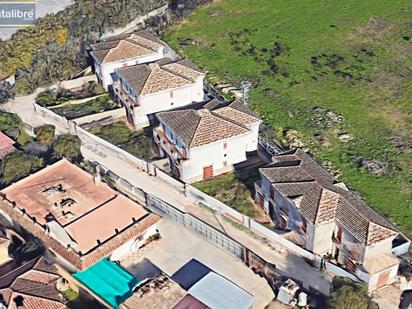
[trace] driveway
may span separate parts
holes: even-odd
[[[137,252],[124,259],[121,264],[125,266],[138,262],[146,257],[170,277],[180,268],[193,258],[194,258],[206,265],[213,270],[241,287],[255,297],[254,308],[263,308],[271,302],[275,296],[265,279],[258,276],[250,269],[238,259],[208,242],[196,234],[186,229],[166,217],[158,224],[158,228],[162,237],[160,241],[154,242],[150,249],[145,249],[143,254]]]

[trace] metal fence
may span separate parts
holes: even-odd
[[[154,196],[147,194],[146,202],[148,207],[155,211],[159,210],[161,214],[165,215],[176,222],[193,231],[201,235],[209,241],[226,251],[237,257],[243,261],[245,260],[244,253],[247,250],[244,246],[211,226],[190,214],[183,212]]]

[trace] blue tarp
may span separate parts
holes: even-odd
[[[103,259],[85,270],[74,274],[73,277],[80,281],[114,308],[118,308],[121,303],[123,302],[133,294],[132,289],[138,284],[138,280],[116,263],[112,262],[107,259]]]
[[[192,259],[179,269],[177,272],[173,274],[172,279],[176,282],[183,288],[186,290],[188,290],[196,283],[210,272],[213,271],[208,267],[195,259]]]

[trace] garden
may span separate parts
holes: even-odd
[[[104,94],[95,98],[82,103],[74,103],[76,102],[71,103],[63,104],[57,107],[51,107],[50,110],[59,115],[64,117],[69,120],[70,120],[102,112],[113,110],[119,108],[119,105],[111,100],[108,94]]]
[[[232,172],[220,175],[208,180],[201,181],[193,184],[194,187],[200,190],[222,202],[243,214],[257,220],[261,223],[269,223],[270,221],[254,201],[254,196],[255,192],[254,187],[254,182],[260,179],[258,168],[263,165],[259,165],[247,166]]]
[[[155,149],[155,145],[153,139],[152,131],[150,128],[142,131],[135,131],[129,128],[126,123],[122,121],[118,121],[111,124],[102,126],[100,125],[94,126],[89,129],[90,132],[102,138],[135,156],[146,161],[152,161],[158,159],[158,155]]]

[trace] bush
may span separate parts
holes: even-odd
[[[65,158],[69,160],[74,161],[80,160],[82,156],[80,150],[81,142],[79,138],[77,136],[69,134],[64,134],[59,136],[56,140],[53,145],[53,150],[55,155],[60,158],[64,157]]]
[[[43,165],[43,160],[40,158],[22,153],[22,152],[17,151],[10,154],[3,159],[2,164],[3,179],[3,183],[9,183],[15,181],[24,177],[30,174],[30,173]]]
[[[45,252],[45,248],[40,240],[36,238],[33,239],[25,243],[14,252],[13,255],[14,255],[16,260],[21,261],[28,261],[40,256]]]
[[[335,309],[378,309],[377,304],[372,301],[368,295],[367,287],[365,284],[353,282],[353,281],[347,278],[339,277],[335,277],[332,282],[332,291],[330,299],[330,308]]]
[[[56,101],[55,94],[51,92],[45,92],[47,91],[39,93],[35,99],[36,104],[41,105],[39,106],[46,107],[56,105]]]
[[[53,125],[47,124],[35,128],[34,131],[35,132],[37,141],[41,144],[48,144],[52,143],[54,136],[55,132],[55,128]]]

